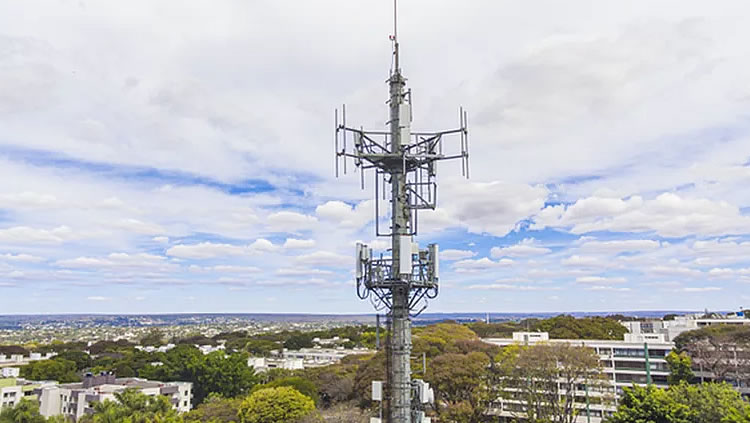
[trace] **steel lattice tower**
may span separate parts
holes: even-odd
[[[461,109],[459,113],[460,128],[445,131],[423,132],[412,132],[411,90],[406,91],[406,80],[400,70],[396,6],[394,2],[393,65],[388,79],[390,112],[387,131],[369,131],[346,126],[346,108],[336,112],[335,127],[336,175],[339,175],[339,159],[343,159],[343,169],[346,174],[347,162],[352,160],[361,174],[361,184],[364,189],[364,170],[375,169],[375,223],[377,235],[391,237],[390,255],[374,257],[372,249],[363,244],[358,244],[356,274],[358,296],[362,299],[370,299],[377,310],[387,309],[390,326],[386,390],[387,406],[386,421],[393,423],[419,423],[421,401],[413,401],[414,385],[411,379],[411,317],[426,309],[426,300],[437,297],[439,276],[438,246],[432,243],[423,251],[413,241],[418,225],[418,209],[435,209],[437,197],[437,160],[461,159],[463,174],[468,178],[468,135],[466,113]],[[390,230],[381,232],[380,202],[390,200]],[[450,136],[457,136],[458,145],[452,153],[444,150],[450,147],[443,141]]]

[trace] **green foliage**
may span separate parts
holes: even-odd
[[[0,412],[0,423],[46,423],[47,421],[39,412],[39,407],[36,402],[26,399],[22,399],[13,408],[9,407],[3,408]]]
[[[277,342],[265,340],[250,340],[244,342],[243,346],[236,349],[243,349],[250,353],[250,354],[254,356],[267,357],[271,354],[271,351],[281,349],[281,345]],[[227,348],[229,348],[231,344],[227,343]]]
[[[417,328],[414,330],[413,349],[414,354],[420,356],[423,352],[429,357],[435,357],[440,354],[449,353],[458,353],[462,350],[457,345],[463,342],[479,340],[477,336],[468,326],[453,323],[444,322],[422,328]]]
[[[717,325],[706,326],[695,330],[684,332],[677,336],[674,340],[677,351],[684,351],[688,349],[690,345],[702,340],[717,340],[729,342],[735,342],[743,344],[750,344],[750,326],[742,325],[732,325],[721,324]]]
[[[135,345],[132,343],[124,339],[121,339],[117,341],[109,341],[105,340],[99,341],[95,343],[88,347],[88,349],[91,355],[99,355],[105,353],[109,353],[120,354],[127,351],[131,351]]]
[[[141,393],[136,390],[129,389],[115,394],[116,401],[105,400],[94,404],[94,412],[81,418],[80,423],[181,423],[182,419],[172,407],[167,398],[163,396],[149,396]]]
[[[672,386],[667,390],[663,390],[653,387],[640,387],[626,388],[625,394],[617,411],[609,423],[704,423],[708,422],[727,423],[740,423],[750,421],[750,405],[742,399],[737,391],[727,384],[709,383],[694,385],[689,385],[685,382]]]
[[[186,423],[238,423],[238,414],[243,398],[224,398],[218,395],[212,394],[201,404],[193,410],[185,414],[183,418]]]
[[[561,315],[547,319],[529,319],[519,322],[504,322],[487,324],[483,322],[475,322],[467,325],[481,338],[495,337],[510,338],[513,332],[524,331],[539,331],[548,332],[551,339],[586,339],[609,340],[621,340],[628,329],[618,322],[617,316],[576,318],[568,315]]]
[[[20,377],[31,380],[46,380],[57,381],[63,383],[78,382],[80,379],[76,373],[77,369],[76,362],[64,359],[59,359],[56,357],[55,359],[35,361],[21,367]]]
[[[631,388],[626,388],[618,409],[608,421],[608,423],[689,423],[689,409],[687,405],[678,403],[672,400],[666,391],[651,386],[647,387],[634,386]]]
[[[461,354],[451,353],[443,354],[432,360],[425,379],[430,383],[436,393],[436,411],[442,420],[471,423],[482,422],[490,398],[491,388],[489,384],[489,376],[490,360],[488,356],[480,352],[473,352],[468,354]]]
[[[311,381],[297,376],[292,377],[285,377],[276,379],[264,385],[256,385],[251,391],[251,393],[261,389],[264,389],[284,386],[293,388],[299,392],[313,400],[317,404],[319,400],[318,389],[316,385]]]
[[[499,394],[509,399],[522,401],[522,414],[528,417],[528,421],[533,423],[554,422],[573,422],[577,413],[575,394],[580,384],[585,383],[590,391],[595,392],[605,385],[605,376],[601,370],[599,357],[593,349],[564,343],[541,343],[530,346],[512,345],[505,348],[497,357],[495,386],[500,390]],[[606,396],[602,396],[601,401],[610,401]]]
[[[190,369],[194,374],[194,396],[196,403],[200,403],[211,393],[216,393],[225,397],[235,397],[247,393],[258,381],[253,369],[247,365],[247,355],[241,353],[231,354],[227,356],[220,350],[207,355]]]
[[[290,387],[278,387],[258,390],[246,398],[240,406],[239,415],[241,423],[294,423],[307,416],[315,413],[315,406],[313,400]]]
[[[150,332],[140,339],[140,345],[147,346],[160,346],[164,344],[165,335],[162,330],[156,329],[152,329]]]
[[[682,382],[690,383],[693,380],[694,376],[692,369],[692,359],[684,352],[678,354],[674,351],[671,351],[666,357],[670,370],[670,374],[668,377],[668,381],[669,385],[676,385]]]
[[[194,404],[200,404],[210,393],[215,393],[225,397],[233,397],[247,393],[258,381],[253,369],[247,366],[247,355],[243,353],[236,353],[225,356],[225,352],[217,351],[204,356],[195,346],[184,344],[177,346],[166,353],[162,358],[163,365],[158,366],[146,365],[138,371],[139,376],[148,379],[166,381],[186,381],[194,383]]]
[[[562,315],[540,321],[532,330],[537,331],[548,332],[551,339],[588,339],[611,340],[622,340],[625,333],[627,333],[627,328],[614,319],[603,317],[589,317],[577,319],[575,317],[567,315]]]
[[[21,355],[28,356],[30,352],[29,350],[23,347],[16,345],[0,345],[0,353],[8,356],[12,355],[21,354]]]
[[[303,348],[310,348],[314,346],[312,341],[314,337],[312,333],[298,333],[289,337],[284,343],[284,348],[295,350]]]
[[[68,350],[58,354],[52,359],[59,360],[66,360],[74,362],[77,371],[81,371],[88,368],[93,365],[93,361],[90,355],[83,351]]]

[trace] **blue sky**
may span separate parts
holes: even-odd
[[[360,191],[358,176],[333,177],[333,109],[346,102],[349,121],[380,130],[387,119],[385,80],[390,66],[391,2],[185,1],[179,9],[160,1],[105,2],[29,1],[0,4],[0,251],[0,313],[115,312],[370,312],[370,304],[356,299],[352,277],[354,243],[361,240],[383,250],[388,242],[374,237],[372,186]],[[579,311],[661,309],[733,309],[750,304],[750,101],[747,2],[730,0],[718,8],[701,1],[540,1],[531,3],[479,0],[469,3],[403,0],[401,6],[402,65],[415,98],[415,129],[454,128],[459,105],[469,110],[472,179],[462,180],[459,164],[440,165],[439,209],[421,213],[419,243],[439,242],[442,252],[441,296],[430,303],[430,311]]]

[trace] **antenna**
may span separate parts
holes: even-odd
[[[412,348],[411,335],[411,320],[427,308],[427,300],[437,298],[439,287],[439,247],[432,243],[422,250],[414,240],[418,229],[418,215],[420,210],[435,210],[437,203],[437,161],[461,159],[462,175],[468,178],[468,141],[467,114],[462,107],[459,111],[459,128],[435,131],[412,131],[412,90],[406,90],[406,79],[402,76],[399,61],[397,0],[394,0],[394,31],[390,38],[393,45],[393,67],[388,81],[390,113],[387,130],[369,130],[346,125],[346,107],[336,111],[335,128],[336,171],[338,176],[340,160],[345,175],[348,160],[364,175],[365,170],[374,169],[375,203],[375,235],[391,238],[391,247],[389,251],[377,253],[365,244],[357,244],[355,273],[357,294],[361,300],[370,300],[377,311],[386,310],[387,337],[385,346],[386,358],[386,421],[392,423],[421,423],[424,401],[412,401],[414,386],[421,386],[417,380],[411,381],[410,353]],[[381,228],[381,209],[387,201],[389,207],[383,211],[390,219],[390,226]],[[348,134],[354,140],[347,144]]]

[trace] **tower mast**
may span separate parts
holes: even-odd
[[[432,243],[422,251],[413,240],[418,224],[418,209],[435,209],[437,200],[436,161],[461,158],[464,175],[468,177],[468,133],[465,113],[462,108],[459,113],[460,128],[445,131],[411,132],[411,91],[406,91],[406,80],[401,73],[397,27],[397,4],[394,0],[393,65],[389,79],[389,131],[368,131],[347,126],[345,106],[340,115],[337,109],[335,127],[336,175],[339,175],[339,161],[343,160],[344,174],[347,169],[347,161],[353,160],[356,168],[361,172],[361,184],[364,189],[364,170],[375,169],[375,228],[377,236],[387,236],[391,238],[390,256],[374,257],[372,249],[363,244],[357,244],[356,263],[357,294],[362,299],[370,299],[377,311],[387,309],[390,323],[390,335],[387,347],[386,418],[389,423],[422,423],[424,403],[429,401],[428,386],[421,381],[411,379],[410,357],[412,348],[411,331],[411,317],[420,314],[426,307],[427,299],[435,298],[438,293],[439,267],[438,246]],[[381,196],[390,202],[390,230],[381,232],[380,223]],[[458,147],[444,146],[444,138],[460,139]],[[353,142],[347,142],[351,135]]]

